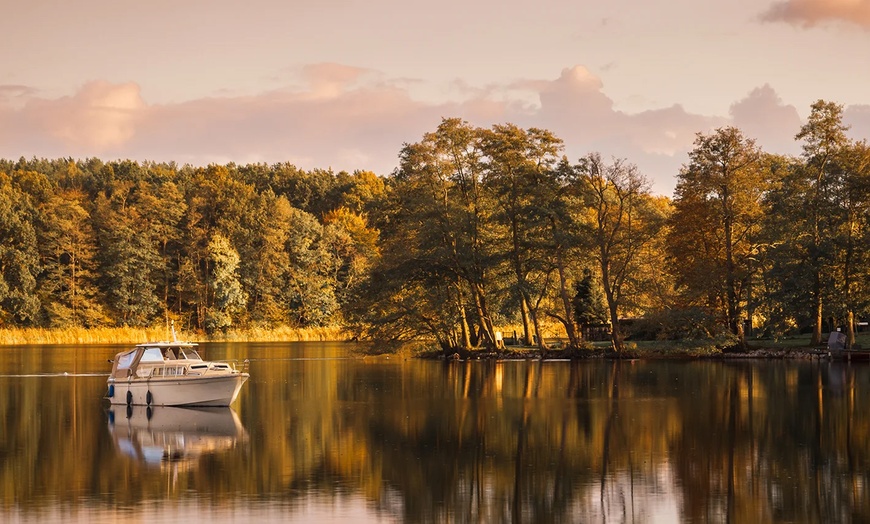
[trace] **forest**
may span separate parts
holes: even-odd
[[[866,141],[849,139],[839,103],[818,100],[795,137],[803,152],[794,158],[768,153],[733,126],[699,134],[679,173],[673,198],[652,194],[649,181],[628,158],[604,158],[594,151],[579,159],[566,158],[562,140],[547,130],[503,124],[481,129],[457,118],[444,118],[436,129],[400,149],[398,167],[385,177],[368,171],[301,170],[288,163],[197,166],[150,162],[55,159],[0,160],[0,327],[58,328],[176,324],[207,335],[253,328],[340,326],[352,337],[377,340],[433,339],[442,349],[500,348],[509,329],[524,343],[545,352],[555,330],[570,349],[583,348],[602,325],[618,353],[629,340],[715,339],[739,347],[752,338],[811,333],[811,346],[820,344],[825,332],[841,327],[851,344],[869,309],[866,294],[870,263],[866,250],[870,212],[870,150]]]

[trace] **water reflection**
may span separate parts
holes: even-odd
[[[104,376],[92,375],[115,350],[78,356],[36,348],[7,359],[0,347],[0,521],[67,521],[62,517],[87,515],[87,520],[110,520],[121,508],[134,518],[151,522],[175,521],[206,510],[211,521],[424,522],[870,522],[870,417],[865,416],[870,392],[870,364],[810,361],[705,362],[539,362],[447,362],[353,357],[344,345],[229,345],[209,348],[211,358],[251,359],[251,381],[232,408],[222,412],[156,407],[149,417],[145,408],[106,410]]]
[[[140,406],[111,406],[108,411],[108,428],[116,448],[120,454],[148,467],[167,467],[188,469],[194,467],[202,456],[209,454],[218,454],[232,449],[247,439],[247,434],[236,413],[230,408],[185,408],[161,406],[148,407]]]

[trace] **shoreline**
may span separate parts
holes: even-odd
[[[870,352],[859,350],[830,351],[826,349],[803,347],[782,348],[763,346],[751,347],[743,351],[694,351],[690,349],[679,349],[671,351],[641,350],[634,349],[619,353],[604,349],[579,350],[569,351],[557,349],[549,351],[543,356],[538,348],[510,346],[505,350],[498,351],[478,350],[463,350],[448,354],[440,350],[425,350],[418,353],[415,357],[425,359],[466,361],[475,360],[534,360],[549,361],[615,360],[719,360],[723,361],[740,360],[870,360]]]

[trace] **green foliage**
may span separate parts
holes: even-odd
[[[690,161],[679,174],[673,213],[670,218],[669,247],[672,269],[685,302],[700,307],[716,310],[734,335],[742,340],[745,297],[753,279],[760,270],[758,258],[764,247],[761,232],[762,220],[767,210],[762,203],[770,175],[760,149],[737,129],[726,126],[708,135],[699,134],[693,150],[689,154]]]
[[[608,316],[607,306],[603,295],[601,291],[600,283],[596,282],[592,272],[588,269],[584,269],[582,278],[575,281],[574,288],[574,295],[572,300],[575,320],[579,326],[586,328],[594,324],[607,322]]]
[[[186,328],[218,331],[233,327],[324,326],[342,323],[343,312],[359,291],[378,252],[378,231],[370,226],[366,214],[384,211],[378,202],[387,195],[384,180],[367,171],[334,174],[329,170],[302,171],[288,164],[237,166],[233,164],[198,167],[127,161],[21,159],[0,164],[0,324],[14,326],[72,327],[77,326],[144,326],[171,319],[180,320]]]
[[[366,171],[301,170],[288,163],[194,166],[147,162],[24,158],[0,162],[0,325],[44,327],[144,326],[175,319],[183,328],[210,331],[351,325],[358,335],[389,339],[433,338],[447,351],[500,347],[496,332],[521,328],[526,342],[567,335],[570,347],[583,345],[578,326],[599,321],[603,301],[610,321],[617,328],[624,317],[633,317],[632,334],[668,338],[738,336],[745,317],[760,331],[774,336],[813,329],[813,344],[823,329],[870,318],[870,254],[870,147],[847,138],[840,105],[818,100],[796,138],[804,145],[801,158],[766,155],[734,127],[699,135],[679,178],[674,201],[650,195],[644,176],[627,160],[604,161],[594,152],[574,163],[561,156],[562,141],[549,131],[506,124],[479,129],[457,118],[445,118],[435,130],[401,148],[398,169],[388,178]]]
[[[0,172],[0,325],[29,325],[36,321],[39,309],[39,301],[36,295],[36,279],[38,272],[38,259],[37,240],[33,223],[35,212],[24,192],[12,186],[10,178]]]
[[[329,250],[323,238],[324,228],[313,215],[297,209],[293,209],[290,217],[293,233],[287,238],[286,249],[291,263],[287,269],[287,279],[283,293],[292,312],[291,325],[304,326],[322,326],[328,324],[337,312],[339,306],[335,291],[336,281],[331,277],[335,274],[338,261]]]
[[[205,323],[207,332],[225,331],[232,325],[234,316],[238,315],[245,307],[247,297],[238,278],[239,255],[228,239],[219,233],[211,239],[208,245],[208,251],[212,269],[210,284],[213,300],[212,306],[208,312]]]

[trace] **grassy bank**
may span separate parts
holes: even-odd
[[[172,336],[169,330],[163,326],[158,327],[136,328],[129,327],[119,328],[76,328],[54,329],[30,328],[10,328],[0,329],[0,345],[21,345],[44,344],[48,345],[83,344],[131,344],[163,340],[171,340]],[[178,340],[199,341],[236,341],[243,342],[266,341],[321,341],[344,340],[349,337],[341,327],[306,328],[304,329],[285,327],[270,329],[232,330],[216,336],[208,336],[203,333],[189,332],[178,330],[177,335]]]

